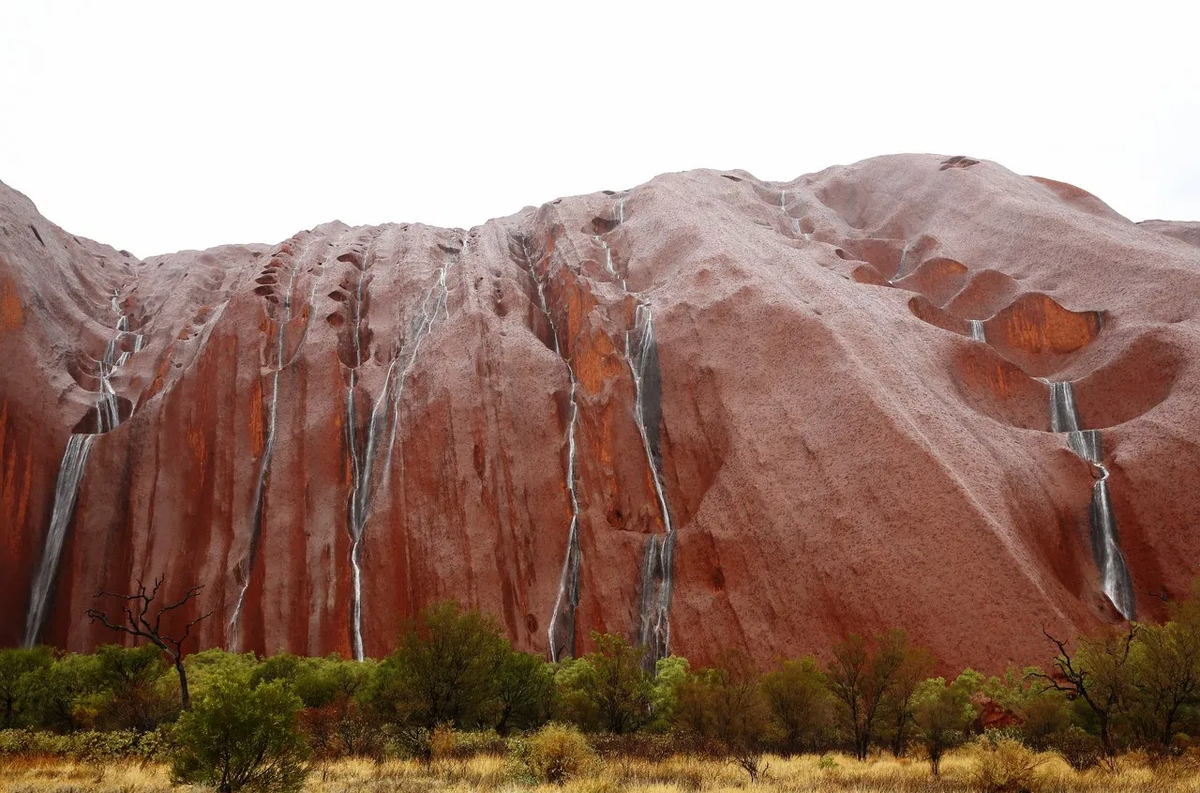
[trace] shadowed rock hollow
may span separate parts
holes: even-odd
[[[112,638],[82,616],[97,590],[130,591],[134,579],[165,574],[172,589],[203,583],[200,643],[242,650],[381,655],[393,649],[398,621],[429,602],[452,597],[497,614],[517,646],[558,656],[588,650],[590,630],[613,632],[702,663],[726,646],[744,649],[760,661],[826,648],[849,632],[904,626],[951,667],[998,668],[1045,658],[1039,624],[1063,635],[1127,617],[1161,618],[1164,600],[1185,592],[1200,551],[1200,369],[1200,251],[1190,224],[1133,224],[1081,189],[971,159],[906,154],[835,167],[782,184],[714,170],[664,175],[631,190],[565,198],[466,230],[399,224],[363,228],[330,222],[275,245],[228,246],[141,259],[59,230],[19,193],[0,185],[0,595],[0,645],[40,640],[80,651]]]

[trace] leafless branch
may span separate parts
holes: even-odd
[[[156,609],[152,617],[148,616],[164,582],[163,577],[156,577],[149,592],[141,579],[136,579],[137,591],[132,594],[122,594],[102,591],[96,595],[97,599],[106,597],[138,603],[136,615],[132,605],[123,609],[126,624],[111,622],[106,612],[95,608],[87,609],[86,614],[92,622],[99,622],[109,629],[146,639],[177,660],[182,656],[182,645],[190,635],[191,628],[212,615],[212,611],[186,623],[178,639],[162,632],[162,615],[185,606],[191,600],[199,596],[202,586],[192,586],[179,600]]]

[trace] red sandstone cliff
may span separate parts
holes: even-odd
[[[1099,467],[1082,460],[1051,427],[1048,381],[1071,381],[1081,429],[1103,429],[1103,468],[1138,618],[1162,616],[1161,595],[1184,593],[1200,550],[1200,248],[1130,222],[1081,189],[967,159],[910,155],[879,158],[771,185],[740,171],[666,174],[627,192],[569,197],[464,231],[405,224],[361,228],[329,223],[275,245],[233,246],[140,259],[57,229],[21,195],[0,185],[0,596],[0,645],[21,642],[56,500],[56,478],[70,435],[117,427],[93,437],[36,634],[44,641],[80,650],[109,638],[82,616],[96,590],[130,590],[132,579],[165,574],[173,590],[203,583],[202,644],[317,654],[390,651],[398,619],[430,601],[451,597],[496,613],[520,648],[584,649],[591,629],[665,643],[667,622],[672,650],[703,662],[724,646],[743,647],[762,660],[824,648],[848,631],[904,626],[950,665],[993,669],[1046,656],[1041,623],[1063,635],[1120,618],[1104,594],[1088,512]]]

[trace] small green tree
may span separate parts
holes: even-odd
[[[676,711],[677,724],[684,730],[716,742],[756,782],[763,770],[761,763],[771,728],[771,712],[749,660],[740,654],[726,653],[721,656],[720,666],[701,670],[690,675],[680,686]]]
[[[508,651],[504,655],[498,670],[497,690],[499,703],[499,714],[495,726],[498,733],[504,737],[511,729],[528,730],[542,726],[548,718],[551,705],[553,689],[553,669],[541,656],[520,652]]]
[[[1137,625],[1131,625],[1123,632],[1108,631],[1097,637],[1081,637],[1074,656],[1067,650],[1066,643],[1053,637],[1043,627],[1043,633],[1057,648],[1059,653],[1054,662],[1054,671],[1049,674],[1034,672],[1034,676],[1043,681],[1045,690],[1055,690],[1063,693],[1070,700],[1084,703],[1096,720],[1101,741],[1106,757],[1112,757],[1117,753],[1112,731],[1114,719],[1126,704],[1131,692],[1134,665],[1131,661],[1132,648],[1139,629]]]
[[[933,776],[939,774],[941,760],[946,751],[961,744],[966,738],[968,730],[974,717],[974,712],[969,699],[967,686],[947,686],[943,678],[934,678],[922,682],[917,688],[913,698],[913,712],[919,740],[928,754]]]
[[[0,729],[7,729],[19,726],[27,690],[21,680],[26,674],[49,666],[52,662],[52,654],[48,647],[39,646],[32,648],[9,648],[0,650]]]
[[[1185,710],[1200,703],[1200,579],[1197,580],[1190,598],[1172,607],[1171,620],[1162,625],[1141,625],[1134,648],[1132,683],[1136,701],[1153,737],[1164,750],[1171,746],[1180,726],[1180,716]]]
[[[903,648],[908,644],[903,631],[891,631],[877,637],[873,643],[856,634],[851,634],[846,641],[832,648],[833,659],[828,668],[827,675],[830,689],[840,706],[840,717],[846,733],[851,736],[855,755],[860,760],[865,760],[878,728],[877,721],[895,687],[895,679],[904,661]]]
[[[798,754],[805,751],[815,751],[824,745],[832,716],[832,705],[825,675],[819,667],[816,658],[810,655],[799,659],[782,660],[762,678],[761,685],[780,736],[781,747],[786,754]]]
[[[1044,751],[1057,744],[1059,737],[1072,726],[1070,704],[1063,693],[1051,690],[1029,696],[1021,706],[1022,727],[1025,743],[1037,751]]]
[[[662,732],[668,729],[673,721],[678,702],[678,696],[681,685],[688,679],[690,668],[688,660],[681,656],[667,656],[659,659],[656,663],[651,695],[653,719],[647,728]]]
[[[896,649],[901,658],[899,667],[896,672],[886,708],[889,719],[890,740],[893,756],[898,757],[904,753],[914,715],[915,696],[919,687],[932,672],[935,665],[935,659],[928,649],[910,644],[903,632],[892,632],[893,640],[898,642]]]
[[[508,648],[494,617],[473,610],[464,612],[455,601],[432,604],[421,611],[417,619],[408,622],[402,632],[400,647],[378,666],[368,699],[383,718],[397,724],[409,724],[429,729],[441,724],[470,729],[494,724],[500,705],[498,693],[498,673]]]
[[[591,686],[588,682],[595,674],[595,670],[589,659],[584,658],[567,658],[552,666],[554,686],[552,709],[553,717],[556,721],[572,724],[587,732],[601,729],[599,710],[589,693]]]
[[[308,773],[308,749],[298,728],[297,717],[302,702],[279,681],[264,683],[252,688],[243,681],[230,680],[215,682],[193,708],[180,716],[174,732],[176,750],[173,759],[172,782],[214,786],[223,793],[242,791],[249,793],[287,793],[301,788]]]
[[[581,676],[581,686],[584,694],[594,707],[599,720],[600,728],[616,734],[635,732],[652,719],[653,681],[641,665],[643,650],[632,646],[621,637],[593,632],[592,637],[597,649],[585,657],[588,665],[582,668],[591,672]]]

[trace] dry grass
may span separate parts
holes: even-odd
[[[417,793],[421,791],[526,791],[574,793],[608,793],[612,792],[665,793],[748,790],[817,793],[865,792],[881,793],[981,791],[978,781],[982,748],[967,747],[944,758],[941,777],[931,778],[927,762],[879,757],[862,763],[843,755],[766,758],[767,777],[752,787],[746,773],[731,763],[693,757],[674,757],[658,762],[629,759],[597,760],[583,776],[562,786],[535,786],[509,758],[498,756],[481,756],[464,760],[438,759],[427,767],[411,761],[395,761],[379,764],[365,760],[348,760],[316,767],[305,788],[309,793]],[[157,793],[161,791],[200,791],[196,788],[171,788],[166,766],[114,761],[98,764],[21,758],[0,760],[0,789],[9,793]],[[1190,764],[1155,765],[1142,756],[1123,757],[1115,770],[1094,770],[1078,774],[1056,755],[1037,755],[1033,793],[1103,793],[1126,790],[1135,793],[1180,793],[1200,790],[1200,767]]]
[[[154,793],[173,790],[177,791],[200,790],[189,786],[171,787],[167,766],[129,761],[106,761],[102,763],[89,763],[58,758],[14,758],[2,757],[0,761],[0,789],[7,793]]]

